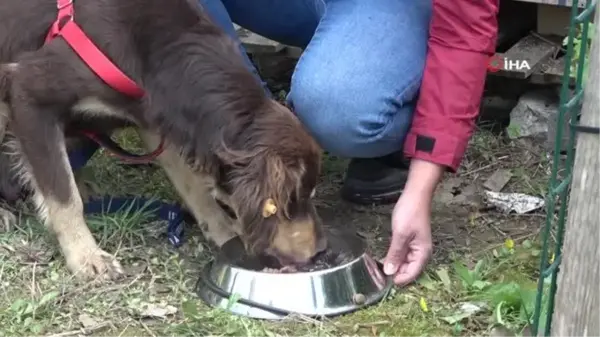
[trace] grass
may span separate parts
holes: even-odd
[[[426,272],[414,285],[393,291],[383,302],[358,312],[337,318],[319,320],[303,317],[292,317],[277,323],[232,316],[223,310],[207,308],[196,296],[193,289],[201,267],[214,256],[214,249],[192,227],[186,230],[186,244],[176,250],[167,243],[164,223],[153,221],[146,211],[88,216],[88,224],[103,248],[116,254],[129,274],[118,283],[80,282],[72,278],[65,267],[55,241],[37,221],[25,212],[16,228],[0,236],[0,336],[33,335],[73,336],[83,334],[102,336],[167,335],[279,336],[288,335],[324,336],[357,335],[387,336],[398,335],[489,335],[498,325],[518,334],[531,321],[538,274],[539,252],[537,234],[544,217],[536,214],[524,216],[500,214],[493,211],[483,211],[462,205],[437,205],[434,211],[435,255]],[[515,173],[506,190],[543,195],[547,180],[546,161],[539,158],[524,163],[521,145],[508,143],[484,130],[479,130],[472,140],[465,162],[458,175],[465,185],[478,185],[497,168],[509,168]],[[88,168],[82,173],[93,193],[119,195],[136,195],[179,201],[165,175],[160,170],[125,168],[109,156],[97,154]],[[385,250],[390,208],[350,206],[339,201],[337,195],[345,161],[327,156],[319,194],[319,205],[324,208],[341,209],[342,222],[350,224],[355,219],[367,227],[360,229],[373,234],[369,243],[377,250]],[[126,132],[119,137],[126,148],[139,148],[139,141]]]

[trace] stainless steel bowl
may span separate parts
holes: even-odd
[[[300,314],[308,316],[334,316],[351,312],[380,301],[388,292],[392,284],[391,280],[383,274],[380,263],[373,259],[366,251],[366,243],[357,235],[339,232],[329,236],[330,249],[352,255],[350,261],[332,268],[314,271],[293,273],[271,273],[261,271],[262,267],[260,263],[245,256],[243,246],[237,238],[226,243],[215,261],[207,266],[197,286],[197,290],[201,298],[211,306],[225,309],[235,314],[262,319],[280,319],[290,314]]]

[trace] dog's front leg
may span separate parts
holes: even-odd
[[[123,273],[121,266],[113,256],[99,248],[86,224],[83,211],[83,204],[68,159],[63,131],[56,122],[58,113],[31,103],[31,99],[23,96],[17,96],[13,103],[14,132],[18,140],[17,151],[22,154],[21,175],[25,181],[30,183],[33,191],[33,200],[38,208],[40,217],[56,235],[68,267],[76,275],[83,278],[108,278],[115,279]]]
[[[7,231],[15,224],[16,224],[17,218],[13,212],[14,210],[13,206],[20,197],[21,191],[21,187],[12,170],[11,159],[8,153],[5,153],[8,147],[0,142],[0,233]]]
[[[205,236],[219,247],[235,236],[236,223],[217,203],[211,192],[213,185],[212,177],[205,173],[199,172],[195,172],[186,164],[184,160],[172,146],[166,146],[164,151],[157,159],[176,189],[178,193],[190,210],[199,225],[206,225],[206,228],[201,227]],[[160,139],[156,134],[149,131],[138,130],[138,133],[144,142],[147,148],[153,150],[158,146]]]

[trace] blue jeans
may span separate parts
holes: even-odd
[[[324,149],[334,155],[353,158],[369,158],[382,156],[401,150],[406,135],[410,127],[424,67],[426,54],[429,22],[431,14],[431,0],[199,0],[211,18],[229,34],[237,40],[232,21],[243,27],[276,41],[305,49],[297,64],[292,78],[288,101],[302,122]],[[245,59],[251,70],[256,73],[250,59]]]

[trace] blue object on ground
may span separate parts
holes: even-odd
[[[184,212],[180,206],[176,204],[171,204],[160,201],[151,201],[147,199],[134,197],[119,197],[106,196],[89,199],[84,205],[84,214],[113,213],[125,210],[133,211],[137,211],[145,209],[152,210],[157,219],[168,221],[167,234],[169,242],[175,247],[179,247],[183,243],[184,221]],[[91,141],[77,151],[69,152],[69,160],[73,171],[83,168],[98,149],[99,145]]]
[[[152,201],[147,199],[134,197],[121,197],[103,196],[105,197],[93,198],[84,204],[84,212],[87,214],[97,214],[116,213],[122,211],[139,211],[144,210],[151,211],[155,215],[157,219],[163,220],[168,222],[167,233],[169,242],[174,246],[178,247],[182,244],[183,228],[183,213],[181,208],[175,204],[171,204],[160,201]]]

